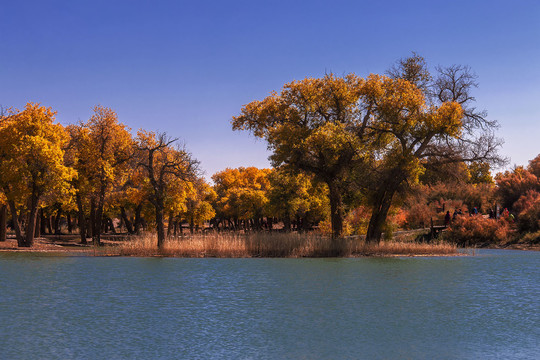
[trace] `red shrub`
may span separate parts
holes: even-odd
[[[520,231],[525,232],[535,232],[540,230],[540,194],[536,192],[530,191],[525,195],[520,198],[516,203],[514,208],[518,207],[520,210],[517,219],[518,226]]]
[[[516,214],[520,214],[521,212],[525,211],[531,207],[540,197],[540,193],[534,190],[529,190],[516,201],[512,207],[513,211],[515,211]]]
[[[437,215],[436,211],[428,205],[423,203],[417,203],[410,206],[405,212],[405,222],[404,227],[411,229],[428,227],[430,223],[430,219],[436,217]]]
[[[445,235],[446,239],[454,242],[460,246],[483,245],[491,243],[499,243],[508,239],[510,227],[508,221],[498,221],[494,219],[485,218],[481,216],[461,216],[455,219]]]

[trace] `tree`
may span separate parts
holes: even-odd
[[[501,143],[494,135],[494,130],[497,126],[496,122],[487,120],[485,111],[478,111],[472,105],[475,100],[471,93],[472,88],[477,87],[476,78],[468,67],[454,65],[446,68],[438,67],[436,77],[432,80],[423,58],[414,55],[410,58],[399,61],[391,73],[391,77],[369,76],[363,98],[372,114],[371,120],[367,126],[375,139],[381,138],[381,142],[374,147],[376,161],[370,171],[372,181],[368,183],[372,213],[366,237],[368,241],[380,241],[382,229],[395,194],[403,191],[408,184],[416,182],[419,176],[425,169],[424,164],[429,160],[432,166],[439,166],[450,163],[480,161],[500,164],[502,161],[496,152]]]
[[[347,179],[353,166],[362,162],[362,157],[369,153],[363,151],[362,134],[349,131],[358,124],[361,105],[359,99],[364,80],[352,74],[342,78],[329,74],[322,78],[316,79],[310,78],[285,84],[280,94],[274,92],[262,101],[253,101],[242,108],[239,116],[232,117],[233,130],[249,130],[256,136],[267,139],[269,149],[273,151],[271,158],[274,168],[283,166],[315,176],[316,180],[328,185],[331,211],[332,233],[335,238],[340,237],[343,230],[343,221],[344,213],[343,194],[347,188]]]
[[[269,200],[270,215],[282,219],[286,230],[291,231],[291,220],[295,219],[302,219],[302,224],[307,227],[310,222],[316,223],[328,217],[328,189],[324,184],[314,182],[309,176],[302,174],[292,174],[282,169],[277,169],[269,174],[270,189],[267,196]]]
[[[121,211],[121,215],[126,225],[128,232],[132,234],[139,234],[143,224],[142,213],[148,198],[149,189],[145,171],[138,165],[140,160],[135,157],[131,163],[130,161],[130,173],[126,182],[123,186],[124,188],[124,195],[120,203]],[[127,214],[128,209],[133,212],[133,225],[129,219],[128,220]]]
[[[233,223],[235,229],[239,229],[242,221],[245,229],[252,227],[260,231],[262,217],[266,216],[266,207],[268,203],[267,193],[269,188],[268,175],[272,170],[268,169],[259,169],[255,167],[240,167],[236,169],[228,168],[213,175],[214,187],[217,196],[215,208],[219,217],[227,219]]]
[[[101,232],[106,196],[116,184],[122,183],[128,169],[127,164],[132,155],[132,145],[133,141],[127,127],[123,124],[119,123],[117,115],[112,109],[100,106],[95,106],[93,115],[87,122],[79,125],[70,132],[77,135],[73,139],[77,153],[74,167],[78,170],[80,179],[76,181],[78,186],[77,192],[78,196],[77,201],[79,205],[79,218],[82,219],[84,210],[82,206],[83,197],[89,192],[90,202],[90,222],[93,244],[98,247],[101,243]]]
[[[0,137],[2,141],[0,145],[0,183],[8,203],[19,247],[32,247],[34,238],[37,211],[44,195],[54,192],[69,192],[69,181],[75,176],[75,172],[64,165],[64,147],[68,140],[67,134],[62,126],[54,122],[55,113],[52,109],[32,103],[28,103],[23,111],[14,111],[8,116],[2,119],[0,127]],[[23,237],[19,216],[24,210],[27,214],[26,223],[26,233]]]
[[[540,192],[540,181],[537,177],[522,166],[517,166],[511,171],[506,171],[503,173],[496,174],[497,193],[501,201],[504,208],[512,209],[514,204],[521,196],[526,194],[529,191],[536,191]]]
[[[165,240],[164,219],[164,212],[167,199],[171,197],[171,193],[178,189],[184,182],[188,182],[194,180],[197,172],[198,162],[192,158],[191,154],[182,148],[173,148],[172,144],[178,140],[168,137],[166,133],[157,134],[140,130],[136,140],[136,156],[138,160],[138,165],[144,170],[145,176],[149,183],[150,190],[148,195],[148,199],[155,209],[155,217],[157,230],[158,240],[157,244],[159,249],[163,248]]]
[[[471,162],[467,167],[469,175],[468,182],[472,184],[494,184],[494,181],[490,171],[491,167],[489,163],[481,161],[477,161],[475,162]]]
[[[239,230],[242,221],[246,230],[250,227],[260,230],[261,226],[261,218],[265,216],[266,208],[268,201],[267,193],[269,188],[268,174],[272,171],[269,169],[259,169],[255,167],[240,167],[236,169],[228,168],[213,175],[211,179],[215,182],[214,189],[217,195],[216,208],[218,216],[227,219],[233,223],[235,229]],[[252,224],[248,224],[251,220]]]
[[[476,86],[475,77],[466,66],[437,67],[438,76],[433,80],[422,57],[415,55],[398,63],[390,72],[390,77],[373,74],[364,79],[351,74],[341,78],[330,75],[320,79],[306,79],[286,84],[280,94],[275,93],[261,101],[255,101],[243,107],[239,116],[233,118],[233,129],[248,130],[266,139],[273,154],[271,158],[276,166],[283,164],[294,169],[310,173],[328,185],[331,208],[332,229],[334,237],[341,235],[343,220],[343,195],[350,183],[355,182],[357,190],[365,193],[372,211],[367,233],[367,241],[379,241],[388,212],[396,194],[403,192],[407,184],[416,182],[428,158],[434,166],[448,163],[479,161],[496,162],[500,160],[496,151],[501,142],[492,134],[497,122],[487,121],[485,112],[477,111],[471,104],[475,101],[469,92]]]
[[[7,240],[7,200],[2,192],[1,193],[2,189],[0,187],[0,242],[3,242]],[[0,107],[0,128],[2,128],[6,123],[8,119],[7,115],[7,111],[2,107]],[[0,153],[1,157],[0,158],[0,167],[3,160],[4,160],[4,156]]]
[[[502,203],[503,207],[507,208],[517,215],[517,220],[519,228],[522,232],[534,232],[540,230],[540,155],[529,162],[529,166],[525,168],[522,166],[516,166],[512,171],[496,174],[497,194]]]
[[[198,226],[215,217],[216,213],[211,203],[216,200],[216,193],[212,187],[202,178],[199,178],[194,180],[190,189],[187,195],[185,210],[180,214],[189,221],[190,231],[193,232],[194,226]],[[169,228],[171,225],[169,221]]]
[[[4,195],[4,194],[0,192],[0,242],[5,242],[7,239],[7,200]]]
[[[529,162],[528,171],[533,174],[539,179],[540,179],[540,154],[533,159]]]
[[[81,244],[87,244],[87,235],[88,225],[86,218],[85,204],[87,199],[91,197],[92,191],[88,172],[85,166],[85,160],[81,158],[85,152],[84,146],[88,146],[88,131],[81,125],[68,125],[65,130],[68,132],[70,141],[66,149],[66,165],[67,165],[77,170],[78,176],[72,179],[71,184],[75,192],[75,199],[77,208],[79,233]]]

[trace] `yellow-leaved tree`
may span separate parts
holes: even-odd
[[[136,157],[138,165],[142,170],[148,186],[148,199],[154,208],[158,240],[157,245],[159,249],[163,248],[165,241],[164,212],[167,208],[178,213],[184,205],[185,195],[184,186],[195,179],[198,171],[198,162],[183,148],[173,146],[177,140],[169,137],[164,133],[157,133],[140,130],[137,135],[136,144]]]
[[[114,187],[124,182],[129,170],[128,163],[132,156],[133,148],[133,140],[128,128],[118,121],[118,116],[112,109],[100,106],[95,106],[93,115],[87,122],[74,126],[69,130],[72,134],[73,160],[75,169],[79,172],[79,178],[75,184],[77,191],[77,200],[79,211],[79,224],[84,227],[85,199],[89,198],[91,233],[94,245],[99,246],[101,242],[101,233],[106,197]],[[85,241],[81,234],[81,242]],[[86,232],[81,227],[81,233]]]
[[[215,201],[217,195],[213,188],[202,177],[194,180],[190,189],[187,195],[185,210],[182,212],[181,217],[185,218],[189,223],[191,233],[195,232],[193,227],[202,225],[206,221],[212,220],[216,214],[216,213],[211,203]]]
[[[293,174],[282,169],[277,169],[269,174],[270,190],[268,194],[269,202],[269,207],[271,216],[282,219],[286,231],[291,231],[291,221],[295,220],[302,225],[305,230],[309,230],[312,224],[318,223],[322,220],[327,219],[329,207],[328,200],[328,189],[324,184],[313,181],[312,177],[304,174]]]
[[[268,195],[269,185],[268,175],[273,171],[270,169],[259,169],[255,167],[240,167],[236,169],[228,168],[213,175],[212,178],[215,184],[214,189],[217,195],[215,208],[219,217],[228,221],[231,226],[238,230],[242,224],[244,230],[252,229],[260,231],[262,224],[262,219],[266,214],[268,202]]]
[[[501,142],[492,134],[497,122],[487,120],[485,112],[478,111],[471,105],[475,98],[469,93],[476,86],[475,77],[466,66],[437,67],[438,76],[433,79],[423,58],[415,54],[412,57],[402,60],[389,71],[389,76],[371,74],[365,80],[353,74],[337,77],[331,74],[318,79],[309,78],[285,84],[280,94],[273,93],[261,101],[254,101],[242,107],[240,115],[232,118],[233,129],[251,131],[254,135],[265,138],[272,153],[271,159],[276,167],[282,166],[312,174],[318,180],[328,185],[331,210],[332,232],[335,239],[342,234],[344,209],[343,197],[352,183],[369,203],[371,215],[366,237],[368,241],[380,241],[382,230],[396,193],[402,193],[408,184],[415,182],[424,170],[424,165],[428,160],[433,164],[479,161],[496,162],[500,160],[496,152]]]
[[[28,103],[23,111],[11,111],[9,115],[2,119],[0,126],[0,137],[2,141],[0,145],[0,182],[9,207],[19,247],[29,247],[33,245],[37,210],[44,195],[54,192],[59,193],[70,191],[69,183],[75,176],[75,171],[64,165],[64,147],[68,141],[68,136],[62,125],[55,122],[54,117],[56,113],[51,109],[34,103]],[[19,214],[26,213],[24,237]]]
[[[335,238],[340,237],[343,229],[344,208],[343,199],[352,169],[362,164],[369,153],[364,150],[365,144],[361,128],[351,132],[362,120],[362,104],[359,100],[365,80],[351,73],[343,78],[330,74],[320,78],[310,78],[285,84],[279,94],[274,92],[261,101],[253,101],[242,108],[239,116],[233,117],[232,124],[234,130],[249,130],[257,136],[265,138],[268,142],[269,149],[273,151],[271,158],[274,167],[285,167],[314,176],[316,181],[325,183],[328,187],[331,212],[332,233]]]
[[[497,151],[502,142],[493,135],[498,123],[487,119],[485,111],[478,111],[472,105],[475,100],[471,93],[472,89],[477,86],[474,75],[468,67],[455,65],[446,68],[436,67],[436,76],[432,77],[423,58],[413,53],[413,56],[401,60],[388,72],[389,76],[369,75],[360,96],[370,118],[365,125],[371,141],[369,148],[373,155],[373,161],[364,170],[362,182],[359,186],[365,192],[371,211],[366,237],[367,241],[379,242],[391,207],[397,196],[403,194],[411,184],[415,184],[428,163],[433,167],[439,167],[447,164],[482,161],[492,163],[502,163]]]

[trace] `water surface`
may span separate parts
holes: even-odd
[[[88,359],[92,358],[129,359],[175,358],[180,359],[536,359],[539,353],[540,325],[540,252],[485,250],[472,257],[418,258],[294,259],[203,259],[147,258],[59,257],[7,253],[0,256],[0,359]]]

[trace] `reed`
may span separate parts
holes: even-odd
[[[344,257],[371,256],[423,256],[458,255],[456,245],[442,242],[436,243],[419,243],[411,241],[383,241],[378,244],[368,243],[358,237],[333,240],[329,237],[316,234],[276,233],[255,233],[249,234],[227,233],[226,234],[194,235],[185,237],[168,239],[162,249],[157,249],[157,241],[155,235],[149,234],[128,240],[115,247],[106,247],[102,250],[105,255],[138,256],[200,257],[238,258],[243,257],[329,257],[339,256]]]

